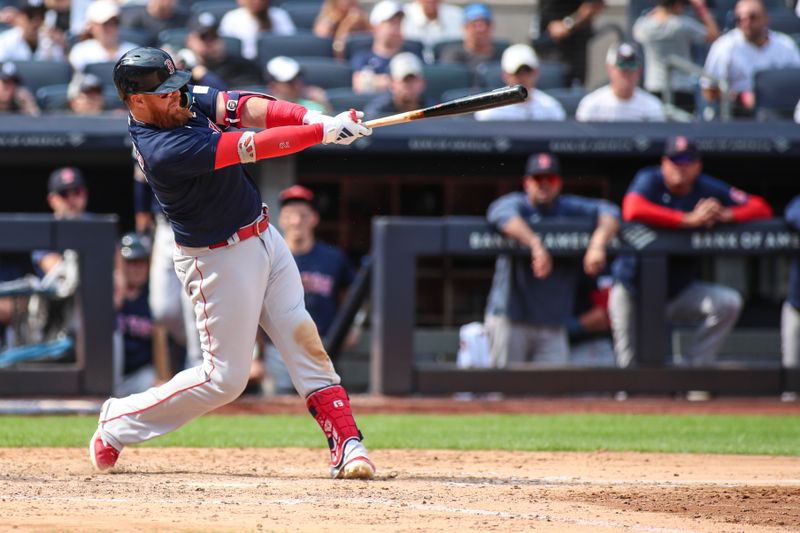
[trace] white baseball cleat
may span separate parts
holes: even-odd
[[[335,479],[373,479],[375,474],[375,467],[369,458],[367,451],[361,442],[354,438],[349,440],[345,444],[343,457],[339,466],[332,466],[331,471],[331,477]]]

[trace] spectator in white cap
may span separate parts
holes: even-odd
[[[81,115],[97,115],[102,113],[105,109],[105,101],[102,82],[98,77],[93,74],[76,73],[70,83],[67,90],[68,106],[73,113]]]
[[[606,58],[606,68],[609,78],[609,84],[601,87],[582,98],[576,111],[576,119],[580,121],[620,122],[666,121],[661,102],[657,98],[638,87],[642,70],[642,63],[634,45],[624,42],[609,48]]]
[[[410,52],[400,52],[390,62],[389,68],[391,82],[389,91],[379,94],[364,106],[365,117],[371,118],[409,111],[435,104],[424,96],[426,85],[423,70],[423,64],[419,57]]]
[[[43,0],[26,0],[20,7],[13,19],[14,27],[0,33],[0,62],[5,61],[50,60],[65,61],[64,49],[49,34],[48,29],[44,24],[46,10]]]
[[[422,42],[425,49],[425,57],[429,62],[433,60],[432,48],[436,43],[446,40],[463,39],[463,10],[457,6],[443,3],[439,0],[414,0],[404,6],[405,17],[402,27],[402,31],[404,38]]]
[[[477,112],[474,117],[479,121],[498,120],[539,121],[558,121],[565,120],[566,113],[562,105],[554,98],[542,91],[535,88],[536,83],[539,73],[539,62],[536,53],[530,46],[523,44],[515,44],[506,49],[502,55],[501,64],[502,73],[504,82],[509,85],[521,85],[529,91],[526,101],[511,105]]]
[[[288,13],[282,8],[270,6],[270,0],[238,0],[239,8],[230,11],[223,16],[220,24],[219,31],[222,36],[236,37],[242,40],[242,56],[253,61],[257,55],[257,38],[260,33],[267,32],[277,35],[291,35],[296,33],[296,28]]]
[[[83,71],[87,64],[105,62],[117,61],[128,51],[136,47],[132,42],[119,42],[119,6],[110,0],[94,0],[88,7],[86,11],[86,30],[83,40],[74,45],[69,55],[69,61],[77,72]]]
[[[40,111],[32,94],[25,88],[21,85],[21,81],[15,64],[10,62],[0,64],[0,113],[20,113],[30,115],[39,115]]]
[[[496,46],[493,42],[494,25],[492,12],[486,4],[474,3],[466,6],[464,10],[464,37],[463,42],[450,44],[443,47],[439,55],[438,61],[442,63],[458,63],[466,65],[473,74],[473,85],[480,85],[481,80],[479,70],[484,64],[490,61],[500,61],[504,49]]]
[[[370,16],[370,22],[373,28],[374,39],[371,49],[358,52],[352,58],[350,62],[353,72],[352,86],[355,92],[362,93],[369,93],[380,92],[388,89],[390,84],[389,63],[393,57],[403,49],[403,37],[401,31],[401,26],[404,15],[402,6],[393,0],[382,0],[373,7]]]
[[[306,86],[303,80],[303,72],[298,62],[291,58],[284,56],[277,56],[269,61],[266,66],[266,73],[268,80],[267,89],[269,94],[279,99],[296,103],[305,107],[309,110],[327,113],[331,110],[324,89],[317,86]]]

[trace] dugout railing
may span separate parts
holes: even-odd
[[[589,368],[459,369],[454,364],[415,362],[413,342],[416,270],[418,258],[437,256],[495,256],[499,253],[530,253],[494,231],[479,217],[410,218],[398,217],[380,217],[373,220],[373,255],[370,386],[372,392],[389,395],[499,392],[512,395],[585,393],[592,392],[669,393],[698,390],[721,394],[758,395],[800,390],[800,370],[782,369],[780,365],[752,367],[747,365],[698,367],[688,368],[668,365],[665,310],[667,299],[667,259],[670,254],[696,256],[713,255],[795,254],[800,252],[800,236],[778,219],[699,230],[655,230],[637,223],[624,223],[612,247],[611,254],[630,253],[638,255],[640,262],[637,332],[637,361],[633,368]],[[536,230],[553,257],[583,255],[593,229],[590,223],[554,221],[536,225]]]

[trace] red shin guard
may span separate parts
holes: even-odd
[[[362,440],[363,436],[357,427],[352,414],[348,397],[344,388],[338,384],[315,391],[306,400],[308,410],[321,427],[327,439],[331,453],[331,463],[336,467],[342,460],[345,442],[353,438]]]

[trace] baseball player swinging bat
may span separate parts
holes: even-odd
[[[515,85],[484,92],[441,103],[424,108],[367,121],[363,124],[367,127],[374,128],[398,124],[411,121],[434,117],[450,116],[508,105],[525,101],[528,94],[527,89],[520,85]]]

